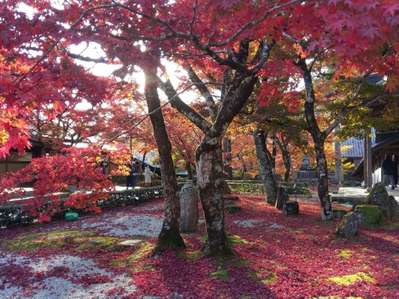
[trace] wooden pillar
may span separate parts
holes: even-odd
[[[339,141],[337,139],[335,142],[335,164],[336,178],[338,185],[338,186],[342,186],[343,180],[342,158],[341,151],[341,146]]]
[[[373,184],[372,179],[373,168],[372,167],[372,151],[371,147],[372,147],[370,135],[370,131],[365,134],[364,143],[364,154],[363,158],[364,162],[364,177],[365,187],[367,188],[372,187]]]

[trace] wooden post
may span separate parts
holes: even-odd
[[[363,156],[364,162],[364,177],[365,187],[367,188],[372,187],[373,183],[372,178],[372,172],[373,174],[372,167],[372,157],[371,140],[369,132],[368,131],[365,135],[364,142],[364,158]]]
[[[337,139],[335,142],[335,164],[336,178],[338,185],[338,186],[342,186],[343,180],[342,158],[341,151],[341,146],[339,141]]]

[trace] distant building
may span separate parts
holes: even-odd
[[[0,159],[0,175],[7,172],[19,170],[31,162],[32,159],[35,158],[40,157],[45,154],[46,150],[44,145],[40,142],[32,139],[30,141],[31,147],[27,149],[24,155],[20,156],[16,151],[12,151],[8,157],[4,159]]]
[[[371,182],[373,185],[377,183],[382,181],[382,173],[381,166],[386,154],[395,154],[399,156],[399,130],[394,130],[396,131],[377,132],[375,138],[375,142],[372,141],[371,150],[371,178],[372,176]],[[362,177],[365,171],[364,166],[365,157],[364,144],[363,147],[362,152],[363,156],[359,162],[356,166],[353,174],[358,177]]]

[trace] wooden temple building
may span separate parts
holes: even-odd
[[[27,149],[27,150],[23,156],[18,155],[17,151],[13,151],[9,156],[4,159],[0,159],[0,175],[1,175],[7,172],[14,171],[18,170],[29,164],[32,159],[43,156],[47,151],[46,146],[42,143],[34,139],[30,139],[31,147]]]

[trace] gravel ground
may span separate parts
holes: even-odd
[[[16,267],[20,266],[30,272],[30,277],[35,278],[29,286],[15,286],[0,278],[0,285],[4,286],[0,291],[0,298],[32,298],[36,299],[87,298],[113,298],[106,293],[114,288],[123,289],[126,295],[136,291],[136,287],[128,276],[121,274],[110,273],[110,272],[97,266],[92,260],[68,255],[57,255],[46,258],[40,258],[34,259],[21,256],[7,254],[0,256],[0,267],[9,266]],[[88,279],[101,277],[100,283],[93,283],[85,284]]]
[[[111,236],[122,237],[143,236],[146,237],[157,237],[162,227],[162,218],[152,215],[125,215],[119,217],[107,219],[104,222],[104,219],[100,219],[93,221],[82,221],[80,228],[84,229],[95,229],[101,231],[103,234]]]

